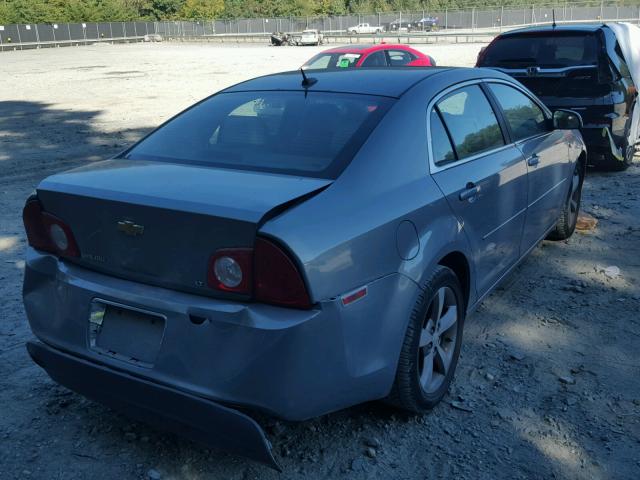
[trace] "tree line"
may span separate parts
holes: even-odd
[[[31,23],[123,21],[145,20],[202,19],[303,16],[308,15],[339,15],[353,13],[367,13],[391,11],[441,11],[445,9],[516,5],[520,6],[532,4],[521,0],[321,0],[0,0],[0,24]],[[572,2],[557,0],[539,0],[536,4],[549,4],[564,5],[570,3],[599,5],[601,0],[592,0]],[[640,4],[640,0],[626,0],[618,4],[636,5]]]

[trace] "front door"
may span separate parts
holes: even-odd
[[[503,83],[488,83],[489,90],[495,97],[497,102],[502,110],[506,125],[510,132],[511,137],[521,151],[526,161],[528,172],[528,206],[522,244],[525,251],[541,240],[550,228],[554,226],[559,216],[561,208],[565,202],[569,186],[566,181],[570,176],[567,170],[570,166],[568,144],[563,140],[564,132],[560,130],[553,130],[549,120],[540,106],[523,91]]]
[[[524,225],[527,202],[527,170],[520,151],[515,145],[509,144],[493,109],[479,84],[473,84],[456,89],[440,98],[429,113],[429,123],[431,151],[430,167],[433,177],[444,194],[471,244],[476,272],[476,288],[479,295],[483,294],[495,284],[509,267],[519,260],[521,239]]]

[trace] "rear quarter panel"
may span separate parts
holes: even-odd
[[[265,224],[260,231],[283,241],[297,257],[302,266],[314,301],[336,297],[383,276],[399,272],[419,284],[441,258],[449,252],[459,250],[466,254],[469,250],[463,233],[441,192],[430,176],[428,168],[426,124],[426,107],[433,93],[449,85],[445,77],[436,82],[436,75],[418,84],[396,102],[340,177],[325,191]],[[397,243],[397,231],[401,221],[409,221],[415,226],[418,251],[407,260],[401,259]]]

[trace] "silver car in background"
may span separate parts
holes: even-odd
[[[308,29],[303,31],[300,35],[295,37],[296,44],[302,46],[314,45],[317,46],[324,44],[324,38],[323,34],[316,29]]]
[[[488,69],[425,68],[295,72],[266,76],[234,85],[194,105],[112,160],[92,164],[44,179],[24,207],[24,221],[29,243],[23,293],[29,324],[38,340],[27,343],[30,355],[54,380],[86,396],[199,441],[278,466],[263,430],[246,412],[259,411],[289,420],[304,420],[366,401],[381,399],[416,413],[432,409],[446,395],[458,361],[465,318],[542,239],[567,239],[575,229],[585,165],[585,148],[578,130],[581,118],[571,111],[550,112],[532,94],[508,76]]]

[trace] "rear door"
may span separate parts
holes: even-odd
[[[508,140],[507,132],[495,112],[480,83],[470,83],[444,92],[432,104],[429,111],[430,165],[432,176],[443,192],[472,246],[477,276],[476,287],[479,294],[485,293],[520,256],[520,245],[524,224],[527,201],[527,171],[520,150]]]
[[[502,111],[506,126],[512,139],[523,154],[528,172],[528,206],[523,237],[523,249],[527,249],[537,243],[556,222],[565,199],[568,186],[566,182],[568,177],[569,159],[568,145],[564,140],[565,131],[551,129],[551,123],[544,109],[523,90],[511,84],[490,82],[488,88]]]

